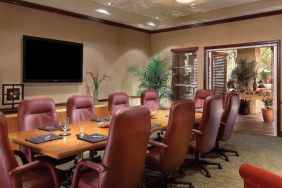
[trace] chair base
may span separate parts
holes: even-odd
[[[148,176],[156,178],[159,178],[156,180],[157,179],[149,181],[143,183],[143,187],[150,187],[150,184],[152,184],[157,181],[161,181],[161,186],[162,188],[166,188],[170,185],[181,185],[185,186],[189,188],[194,188],[192,182],[184,181],[175,180],[175,179],[172,174],[173,173],[169,173],[161,172],[161,173],[161,175],[157,176],[151,175],[146,175],[144,176]],[[157,171],[159,174],[160,172]]]
[[[206,167],[206,166],[210,165],[214,165],[218,167],[220,169],[222,169],[222,167],[220,163],[213,162],[202,160],[200,160],[200,154],[196,152],[195,155],[195,164],[193,165],[200,167],[204,172],[206,177],[210,178],[211,176],[210,172],[209,171]]]
[[[215,152],[218,154],[219,154],[224,157],[224,160],[228,162],[230,161],[228,157],[225,153],[233,153],[238,157],[239,157],[239,153],[237,151],[233,150],[226,149],[224,148],[220,148],[219,146],[219,142],[216,142]]]

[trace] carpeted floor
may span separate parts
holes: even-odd
[[[190,170],[188,169],[185,171],[186,175],[182,180],[186,180],[191,181],[196,188],[236,188],[243,187],[243,182],[239,174],[239,168],[241,164],[247,162],[267,169],[278,174],[282,175],[282,162],[281,158],[282,154],[282,138],[278,137],[274,137],[268,136],[258,135],[247,133],[243,133],[235,132],[233,135],[231,140],[223,144],[225,148],[237,150],[240,154],[240,157],[237,157],[230,154],[230,162],[226,162],[220,158],[206,158],[206,160],[215,161],[222,163],[223,169],[221,170],[213,167],[209,168],[212,178],[207,178],[202,174],[200,170]]]
[[[228,154],[230,161],[231,162],[227,162],[217,156],[212,155],[211,159],[208,155],[204,160],[215,161],[220,162],[223,168],[221,170],[214,167],[209,167],[210,172],[212,177],[210,178],[205,177],[202,172],[198,169],[192,169],[188,167],[185,168],[185,174],[177,179],[179,180],[188,181],[192,182],[195,188],[238,188],[243,187],[243,182],[239,174],[239,168],[241,164],[247,162],[267,169],[275,173],[282,175],[282,138],[278,137],[260,135],[256,134],[245,133],[239,132],[234,132],[230,141],[221,144],[226,148],[236,150],[240,153],[240,157],[236,157],[236,156],[232,154]],[[148,188],[159,188],[161,184],[156,182],[153,186],[148,186]],[[68,167],[71,165],[64,165]]]

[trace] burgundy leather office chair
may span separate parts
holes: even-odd
[[[168,175],[180,167],[185,160],[192,132],[192,128],[194,123],[195,115],[194,102],[189,100],[181,100],[173,103],[171,107],[169,118],[168,126],[166,131],[162,142],[150,141],[150,142],[154,147],[151,149],[149,151],[146,158],[146,164],[148,167],[162,172],[162,186],[166,187],[168,183],[177,184],[188,184],[191,188],[193,183],[187,182],[178,182],[172,179],[168,179]]]
[[[53,166],[48,163],[39,161],[35,161],[28,164],[22,165],[24,166],[19,166],[15,157],[11,149],[8,137],[8,133],[6,119],[3,113],[0,111],[0,138],[1,142],[0,147],[0,177],[1,187],[6,188],[23,188],[21,187],[28,188],[44,188],[59,187],[58,177],[55,170]]]
[[[206,161],[200,159],[201,154],[205,154],[211,151],[215,146],[215,144],[219,128],[220,121],[222,116],[222,98],[219,96],[215,96],[213,97],[209,97],[205,100],[203,110],[203,114],[202,119],[197,130],[193,129],[193,133],[194,133],[192,141],[189,146],[189,149],[195,153],[195,164],[201,168],[205,173],[207,177],[211,177],[210,173],[206,167],[206,165],[217,165],[220,170],[222,168],[220,164]]]
[[[268,188],[266,187],[273,188],[281,188],[282,186],[282,176],[280,176],[264,169],[257,167],[247,163],[245,163],[240,166],[239,172],[244,181],[244,188]]]
[[[226,97],[226,106],[224,109],[223,115],[222,116],[220,125],[217,138],[216,145],[216,152],[223,156],[225,160],[225,161],[229,161],[229,159],[225,153],[226,152],[235,153],[236,156],[239,156],[239,153],[237,151],[220,148],[219,143],[221,141],[226,141],[230,139],[233,132],[234,127],[235,123],[238,113],[240,105],[240,99],[238,95],[233,93],[229,93]]]
[[[123,92],[116,92],[118,93],[113,93],[109,95],[108,100],[108,109],[111,114],[114,114],[117,110],[127,107],[129,107],[129,102],[127,94]]]
[[[18,114],[18,120],[19,130],[21,131],[25,131],[35,129],[46,126],[54,125],[58,124],[55,104],[52,98],[38,98],[34,99],[22,100],[20,104],[19,103]],[[34,161],[36,157],[36,159],[47,160],[51,162],[52,164],[57,165],[61,164],[74,159],[76,157],[74,156],[59,160],[57,160],[47,156],[43,156],[38,154],[34,154],[34,152],[28,148],[24,147],[25,146],[20,146],[20,150],[26,155],[29,162]]]
[[[195,97],[195,108],[198,109],[203,108],[204,102],[206,98],[210,96],[214,96],[214,92],[211,90],[204,89],[200,89],[198,90],[197,91]]]
[[[145,106],[147,107],[151,110],[158,110],[159,108],[159,103],[158,94],[156,90],[146,90],[141,93],[141,97],[140,104]]]
[[[67,101],[67,108],[66,106],[67,113],[67,117],[69,117],[70,124],[71,123],[82,121],[88,121],[96,118],[95,109],[95,107],[93,99],[90,95],[74,95],[70,97],[69,97]]]
[[[18,114],[18,120],[19,130],[21,131],[25,131],[35,129],[46,126],[53,125],[57,124],[58,123],[57,119],[55,103],[54,103],[53,99],[49,98],[37,98],[39,99],[34,99],[22,100],[20,104],[19,103]],[[20,150],[27,156],[29,162],[33,161],[34,160],[34,156],[33,152],[29,149],[23,146],[20,146]]]
[[[92,162],[87,160],[84,160],[78,163],[75,170],[72,182],[72,187],[87,188],[134,188],[138,186],[142,177],[146,153],[150,132],[150,113],[147,107],[129,107],[120,110],[113,115],[106,147],[104,155],[101,164]],[[92,169],[92,171],[84,173],[80,173],[81,167],[86,167]]]

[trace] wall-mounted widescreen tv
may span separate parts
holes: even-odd
[[[57,40],[23,35],[23,40],[23,69],[22,67],[23,82],[28,82],[32,83],[41,82],[82,82],[83,62],[83,44],[79,43]]]

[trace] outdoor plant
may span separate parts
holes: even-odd
[[[270,109],[272,108],[273,102],[273,98],[271,94],[269,93],[264,93],[264,99],[263,97],[262,101],[264,104],[265,108]]]
[[[242,91],[246,88],[248,87],[250,81],[253,79],[256,72],[255,68],[257,63],[253,61],[248,63],[246,59],[238,59],[237,62],[237,66],[232,72],[231,77],[236,80],[239,86],[240,91]]]
[[[145,69],[137,65],[135,65],[129,68],[128,71],[137,78],[140,83],[137,89],[136,93],[139,97],[140,96],[142,91],[145,90],[151,89],[159,91],[158,92],[160,100],[161,99],[166,98],[170,98],[171,96],[171,91],[169,87],[167,85],[169,78],[169,67],[165,59],[161,59],[158,55],[155,55],[150,58],[150,60]]]

